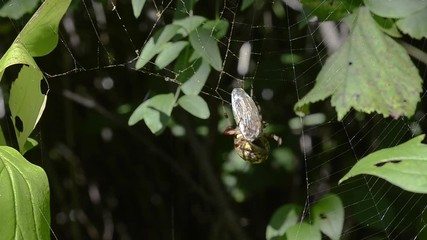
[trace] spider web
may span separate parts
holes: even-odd
[[[342,199],[345,212],[344,227],[340,239],[427,239],[425,228],[426,200],[424,195],[407,192],[380,179],[366,175],[352,179],[338,186],[337,182],[360,159],[376,150],[397,145],[420,133],[425,123],[425,114],[421,103],[414,118],[386,119],[377,114],[364,114],[352,111],[339,122],[328,99],[313,105],[311,118],[315,122],[310,124],[304,118],[295,116],[293,107],[314,85],[315,77],[334,48],[333,43],[325,37],[324,29],[335,30],[339,39],[341,23],[326,28],[313,19],[313,12],[288,6],[284,1],[266,1],[262,4],[258,1],[242,12],[240,1],[199,1],[193,10],[181,10],[175,1],[147,1],[138,20],[133,16],[130,2],[107,1],[103,3],[84,0],[75,4],[63,19],[59,47],[51,54],[58,60],[53,62],[47,57],[38,61],[51,87],[46,112],[38,132],[41,142],[41,157],[51,182],[52,200],[52,230],[56,239],[91,238],[120,239],[178,239],[191,237],[217,239],[264,239],[266,226],[274,211],[283,204],[292,203],[303,206],[302,220],[310,221],[311,208],[324,194],[333,193]],[[206,9],[215,9],[216,18],[227,20],[230,24],[225,38],[217,40],[223,60],[223,71],[212,72],[200,95],[207,101],[211,114],[210,120],[204,122],[178,110],[172,114],[174,123],[159,137],[154,137],[142,123],[133,128],[127,127],[126,120],[139,103],[159,93],[174,92],[180,84],[177,79],[181,73],[175,70],[172,64],[161,70],[156,69],[153,60],[141,69],[134,68],[140,51],[159,28],[172,22],[174,14],[188,16],[205,13]],[[250,165],[239,158],[233,149],[232,138],[220,134],[231,122],[222,116],[226,112],[231,116],[229,104],[231,88],[241,86],[252,93],[261,107],[263,119],[269,123],[265,132],[274,133],[282,137],[284,144],[278,147],[271,141],[272,153],[269,161],[259,165]],[[236,71],[240,48],[246,42],[252,47],[249,72],[242,76]],[[122,151],[107,156],[102,153],[119,142],[124,142]],[[414,59],[422,77],[426,77],[425,65]],[[426,51],[426,41],[408,40]],[[179,157],[191,153],[193,162]],[[426,91],[420,96],[423,103]],[[138,216],[129,217],[134,211]],[[48,104],[57,100],[60,104]],[[67,229],[75,229],[70,235]],[[121,179],[119,184],[112,179]]]

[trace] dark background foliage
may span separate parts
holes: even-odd
[[[237,55],[242,42],[251,40],[256,64],[253,83],[254,94],[262,108],[263,117],[284,140],[282,148],[292,153],[293,168],[287,170],[274,159],[253,167],[247,166],[248,171],[233,173],[247,196],[242,203],[235,201],[223,183],[223,164],[229,160],[233,145],[232,137],[223,135],[217,124],[223,119],[223,107],[229,100],[236,72],[236,57],[230,53],[220,83],[217,71],[211,74],[202,96],[208,103],[212,115],[206,120],[200,120],[176,107],[172,115],[175,123],[184,127],[186,135],[180,137],[174,136],[168,127],[160,136],[153,135],[143,123],[130,127],[126,123],[132,111],[146,98],[159,93],[175,92],[177,85],[164,80],[173,73],[167,70],[157,71],[152,64],[141,70],[134,70],[136,51],[143,46],[154,26],[159,27],[171,22],[176,11],[174,3],[156,1],[158,9],[166,9],[157,25],[151,16],[156,10],[150,0],[138,19],[134,18],[130,1],[116,1],[116,12],[110,2],[75,1],[71,6],[60,29],[60,41],[57,48],[48,56],[36,59],[49,82],[50,90],[46,109],[38,128],[33,135],[41,145],[26,154],[26,158],[46,169],[50,181],[52,231],[58,239],[263,239],[268,221],[276,209],[285,203],[308,204],[331,189],[342,198],[345,207],[358,203],[369,204],[360,197],[375,188],[385,192],[382,197],[369,197],[380,208],[392,207],[394,193],[407,194],[388,185],[357,181],[343,188],[335,186],[338,179],[344,174],[343,170],[368,153],[367,149],[379,142],[387,147],[394,142],[395,131],[401,141],[410,136],[406,120],[394,121],[371,115],[360,116],[353,112],[343,123],[336,121],[335,113],[328,101],[315,104],[311,111],[325,113],[327,121],[320,126],[303,129],[305,135],[313,141],[313,150],[304,154],[300,149],[300,131],[292,132],[287,123],[295,116],[292,105],[313,86],[315,77],[326,57],[326,52],[320,42],[313,43],[312,37],[318,37],[307,26],[299,28],[298,13],[286,7],[286,16],[281,18],[272,13],[272,3],[261,4],[258,9],[242,12],[235,1],[213,1],[202,1],[195,5],[194,14],[213,19],[223,10],[223,15],[234,27],[229,50],[227,46],[229,39],[222,39],[219,45],[223,54],[228,51]],[[383,236],[389,220],[378,220],[378,213],[366,213],[360,208],[346,208],[346,214],[354,214],[346,225],[358,225],[357,219],[370,219],[381,226],[371,228],[372,235]],[[28,18],[16,21],[2,20],[2,25],[10,29],[3,32],[1,48],[5,51]],[[290,51],[291,45],[294,54],[298,54],[307,60],[297,65],[286,65],[280,61],[281,55]],[[420,215],[422,198],[417,195],[414,207],[403,213],[399,219]],[[416,231],[417,221],[401,225],[394,234]],[[95,3],[106,16],[106,23],[97,22]],[[262,89],[272,89],[275,96],[270,100],[262,99]],[[271,14],[272,28],[263,22],[265,14]],[[110,89],[103,88],[102,83],[111,79],[115,85]],[[205,135],[197,131],[201,126],[209,129]],[[419,64],[421,75],[425,77],[425,66]],[[75,27],[74,33],[67,26],[71,21]],[[349,234],[357,238],[359,232]],[[411,42],[425,47],[422,42]],[[426,124],[420,120],[421,128]]]

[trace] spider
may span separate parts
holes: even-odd
[[[270,145],[267,139],[268,135],[263,134],[263,130],[266,125],[262,120],[259,107],[255,103],[253,99],[241,88],[236,88],[232,90],[231,98],[233,115],[237,126],[236,128],[228,127],[223,133],[227,135],[234,135],[234,147],[239,156],[243,159],[251,163],[260,163],[268,159],[270,151]],[[281,143],[281,138],[275,135],[271,135],[272,138],[277,141],[280,146]]]

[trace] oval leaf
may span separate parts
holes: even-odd
[[[203,60],[200,66],[191,78],[186,81],[181,87],[182,91],[187,95],[198,95],[202,89],[206,82],[210,72],[211,68],[207,62]]]
[[[167,94],[160,94],[153,97],[145,101],[137,107],[130,117],[128,121],[128,125],[133,125],[140,121],[144,119],[146,124],[152,133],[156,134],[160,134],[166,127],[169,122],[172,110],[175,103],[174,94],[171,93]]]
[[[140,15],[145,4],[146,0],[132,0],[132,5],[133,11],[135,18],[138,18]]]
[[[210,116],[210,112],[207,104],[204,99],[197,95],[184,95],[178,100],[178,104],[184,109],[188,112],[197,117],[202,119],[206,119]]]
[[[189,37],[191,44],[195,50],[197,52],[201,55],[204,60],[210,63],[210,64],[215,70],[220,71],[222,67],[222,61],[219,49],[216,40],[211,35],[211,31],[204,28],[199,27],[196,31],[191,32]]]
[[[343,205],[340,198],[336,195],[332,194],[328,194],[318,201],[314,205],[311,212],[313,217],[313,225],[317,226],[322,232],[330,238],[334,240],[336,239],[340,239],[341,233],[343,228],[344,220],[344,210]]]
[[[188,42],[184,41],[179,41],[177,42],[171,43],[168,47],[163,49],[159,54],[156,59],[155,63],[159,69],[162,69],[168,65],[178,57],[181,52],[188,44]]]
[[[352,168],[339,182],[339,184],[352,177],[362,174],[367,174],[379,177],[405,190],[418,193],[427,193],[427,145],[420,143],[424,139],[424,135],[420,135],[402,144],[393,147],[380,150],[370,154],[357,162]]]
[[[181,27],[183,28],[179,30],[179,33],[183,35],[183,37],[187,36],[189,33],[193,31],[198,27],[204,22],[206,21],[206,18],[201,16],[188,16],[190,17],[186,17],[186,18],[173,21],[173,24]]]
[[[2,239],[50,239],[50,226],[49,188],[47,176],[42,168],[33,164],[28,161],[18,152],[14,149],[3,145],[0,149],[0,181],[1,185],[0,190],[0,215],[2,220],[0,226],[0,235]]]

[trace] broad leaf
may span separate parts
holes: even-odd
[[[204,99],[197,95],[184,95],[178,100],[178,104],[184,109],[188,112],[197,117],[202,119],[206,119],[210,117],[210,112],[207,104]]]
[[[210,31],[204,28],[198,28],[198,29],[190,33],[190,37],[189,37],[191,44],[197,53],[199,53],[205,61],[207,61],[215,70],[220,71],[222,67],[222,61],[217,41],[212,36]]]
[[[61,19],[71,1],[72,0],[52,0],[50,1],[45,1],[25,26],[8,50],[0,60],[0,78],[2,77],[6,68],[13,65],[19,64],[23,64],[17,79],[10,79],[13,81],[10,93],[9,104],[17,138],[20,150],[25,143],[27,138],[37,123],[44,109],[46,100],[46,96],[48,88],[42,73],[34,61],[32,57],[41,56],[46,55],[55,48],[58,40],[58,26]]]
[[[0,227],[0,235],[2,239],[50,239],[50,227],[49,187],[47,177],[43,169],[29,162],[18,152],[14,149],[3,145],[0,149],[0,209],[1,222]]]
[[[423,0],[364,0],[365,5],[369,8],[369,10],[378,15],[383,17],[394,18],[402,18],[410,15],[426,7],[427,7],[427,1]]]
[[[311,213],[313,217],[313,225],[317,226],[321,231],[331,239],[335,240],[336,239],[340,239],[343,227],[344,221],[344,210],[343,205],[339,197],[333,194],[329,194],[325,196],[313,205]]]
[[[140,16],[140,15],[145,4],[146,0],[132,0],[132,5],[133,13],[136,19],[137,18]]]
[[[405,190],[418,193],[427,193],[427,145],[420,143],[424,139],[424,135],[420,135],[404,143],[397,146],[380,150],[370,154],[357,162],[352,168],[338,183],[341,183],[352,177],[362,174],[367,174],[379,177]]]
[[[187,95],[198,95],[202,89],[206,82],[210,72],[211,68],[209,64],[205,61],[202,61],[201,65],[199,67],[192,77],[185,82],[181,87],[182,91]]]
[[[24,14],[28,13],[32,13],[39,3],[39,1],[37,0],[10,0],[6,2],[5,2],[0,10],[0,16],[3,17],[11,18],[16,20],[22,17]]]
[[[331,105],[335,107],[340,121],[351,108],[359,111],[369,113],[375,112],[395,118],[403,116],[411,116],[415,113],[416,104],[420,99],[419,95],[422,90],[422,82],[417,69],[411,61],[405,49],[377,28],[375,22],[366,8],[360,8],[351,27],[352,31],[346,42],[328,59],[317,77],[315,86],[308,94],[298,101],[294,108],[298,115],[303,116],[307,112],[309,104],[331,97]]]
[[[137,60],[135,68],[139,69],[146,65],[153,57],[161,51],[163,50],[164,45],[170,41],[176,34],[177,32],[180,28],[180,26],[170,24],[161,29],[155,33],[153,37],[151,37],[147,43],[146,43],[141,51],[141,54]]]
[[[303,222],[302,223],[295,225],[291,227],[287,230],[286,235],[287,239],[291,240],[321,240],[321,234],[318,228],[307,223]]]
[[[400,30],[404,33],[409,35],[413,38],[420,40],[422,37],[427,38],[427,7],[424,7],[424,8],[419,11],[418,11],[411,15],[397,21],[396,24]]]
[[[136,109],[132,114],[128,122],[129,125],[133,125],[142,120],[144,121],[152,133],[156,134],[160,134],[166,127],[170,120],[170,116],[175,103],[174,94],[171,93],[167,94],[160,94],[153,97],[145,101],[140,105]]]
[[[302,211],[302,207],[298,205],[292,204],[286,204],[275,211],[274,215],[271,218],[267,227],[266,232],[266,239],[268,240],[275,239],[284,235],[287,230],[291,227],[297,224],[300,218]]]
[[[183,49],[188,45],[188,41],[177,41],[179,42],[170,43],[170,45],[162,50],[157,57],[155,63],[159,69],[162,69],[168,65],[177,58]]]
[[[203,28],[204,28],[212,32],[213,32],[213,36],[217,39],[222,39],[226,34],[228,30],[229,25],[228,21],[227,21],[223,19],[213,20],[208,21],[203,24]]]

